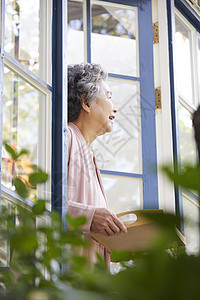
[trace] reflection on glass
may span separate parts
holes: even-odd
[[[67,50],[67,55],[68,61],[70,64],[74,64],[84,62],[84,44],[83,23],[83,4],[81,0],[81,2],[73,1],[69,0],[71,1],[68,1],[68,26],[67,39],[68,43]]]
[[[0,242],[0,266],[3,267],[9,267],[10,257],[10,249],[8,241],[1,239]],[[14,211],[14,207],[10,205],[9,204],[2,196],[1,199],[1,206],[6,208],[6,211]],[[6,226],[6,225],[7,224],[3,225]]]
[[[112,92],[112,98],[114,105],[118,108],[118,112],[114,121],[112,132],[99,137],[93,144],[93,150],[95,154],[99,168],[101,169],[127,172],[132,173],[142,173],[141,142],[141,119],[140,98],[138,94],[138,87],[137,85],[119,82],[110,81],[109,85]]]
[[[2,184],[10,188],[15,189],[12,185],[12,178],[14,174],[19,174],[26,179],[26,176],[21,173],[31,173],[30,164],[38,164],[37,155],[38,133],[39,109],[39,97],[43,97],[40,93],[28,84],[6,68],[4,69],[4,97],[3,120],[3,140],[10,144],[18,150],[25,149],[29,150],[30,154],[27,156],[24,155],[20,164],[20,168],[18,168],[12,161],[3,146],[2,159]],[[36,190],[33,188],[30,199],[34,200],[36,196]]]
[[[194,102],[193,95],[192,81],[191,58],[191,30],[183,23],[176,16],[176,24],[175,45],[175,49],[176,57],[175,61],[176,63],[177,83],[178,93],[185,99],[193,103]]]
[[[102,175],[102,178],[109,205],[109,207],[114,213],[118,213],[126,211],[136,210],[141,209],[143,201],[142,190],[142,179],[123,177]]]
[[[92,54],[92,61],[97,62],[101,64],[106,68],[108,72],[112,73],[123,74],[127,75],[138,76],[138,70],[137,63],[138,59],[137,50],[137,10],[134,8],[127,8],[127,9],[115,6],[116,7],[105,4],[101,5],[92,5],[92,33],[91,38],[92,48],[91,46]]]
[[[193,128],[192,123],[192,118],[190,112],[180,104],[179,105],[179,121],[180,141],[181,163],[183,164],[187,164],[187,163],[195,165],[197,160],[196,151],[196,144],[195,144]]]
[[[195,204],[190,201],[183,195],[183,202],[184,222],[184,228],[186,240],[187,250],[190,253],[198,253],[199,249],[199,233],[198,224],[199,216],[198,218],[199,212],[198,214],[199,209],[198,208]]]
[[[40,21],[40,0],[26,1],[28,0],[5,0],[5,12],[6,10],[5,19],[5,50],[6,52],[28,68],[31,71],[40,76],[42,76],[44,70],[40,70],[39,61],[39,46],[40,48],[42,43],[45,37],[41,35],[48,34],[42,32]],[[48,26],[52,26],[49,23]]]

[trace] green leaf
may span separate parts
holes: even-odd
[[[200,191],[200,167],[198,166],[194,167],[190,166],[186,166],[183,168],[182,169],[181,173],[175,172],[173,172],[171,168],[166,166],[162,168],[165,174],[177,185],[179,185],[187,189],[191,189],[196,191]]]
[[[18,153],[16,155],[18,159],[19,157],[26,154],[27,155],[31,152],[25,149],[23,149]]]
[[[41,168],[40,170],[36,164],[32,164],[31,166],[32,168],[35,172],[40,171],[41,171]]]
[[[68,231],[64,231],[61,233],[60,244],[69,244],[73,245],[80,246],[88,247],[89,245],[88,241],[85,239],[83,239],[83,235],[82,232],[77,231],[66,230]]]
[[[70,218],[72,217],[68,214],[67,213],[66,217],[68,224],[72,227],[79,227],[85,224],[87,220],[88,219],[84,216],[80,216],[76,218]]]
[[[180,225],[182,220],[180,216],[172,214],[159,212],[161,211],[156,212],[149,210],[143,210],[142,213],[143,216],[148,219],[154,221],[155,224],[157,224],[159,230],[157,234],[152,240],[152,241],[151,245],[153,250],[155,250],[171,248],[174,242],[178,242],[179,245],[183,246],[183,244],[180,239],[177,232],[176,227]]]
[[[86,267],[88,267],[88,262],[86,257],[79,256],[75,254],[73,256],[72,254],[73,264],[75,263],[79,270],[84,269]]]
[[[51,217],[53,221],[57,222],[61,222],[61,217],[59,213],[55,211],[52,211],[51,213]]]
[[[98,253],[96,253],[97,261],[95,264],[95,269],[97,272],[100,271],[106,271],[107,269],[106,263],[104,258]]]
[[[15,178],[14,179],[14,185],[16,189],[16,191],[20,197],[22,197],[24,199],[28,197],[29,193],[29,191],[27,187],[22,180],[17,177]]]
[[[179,216],[172,214],[166,213],[162,213],[162,211],[157,211],[157,212],[153,210],[143,210],[142,212],[142,216],[144,216],[144,217],[154,221],[154,222],[158,224],[163,228],[168,229],[172,229],[174,230],[176,225],[181,223],[181,219]]]
[[[111,254],[113,261],[119,262],[122,261],[127,261],[132,259],[132,255],[131,251],[117,251],[113,250],[112,252],[111,250]]]
[[[16,272],[21,273],[22,272],[21,267],[22,267],[19,263],[18,261],[12,261],[12,259],[9,263],[9,267],[10,267]]]
[[[17,155],[13,148],[6,143],[4,144],[5,146],[6,151],[10,154],[13,160],[16,160],[17,159]]]
[[[29,176],[29,180],[30,184],[34,186],[38,184],[41,184],[47,181],[48,177],[48,174],[44,173],[46,172],[39,171],[34,173],[33,173]]]
[[[44,171],[35,164],[31,164],[31,166],[35,173],[36,172],[42,172]]]
[[[55,228],[61,229],[62,227],[62,222],[61,217],[59,213],[55,211],[52,211],[51,213],[51,217],[52,227]]]
[[[12,248],[22,252],[28,253],[37,248],[38,244],[35,232],[32,232],[25,230],[24,227],[22,231],[15,234],[11,239],[11,246]]]
[[[46,207],[45,204],[45,200],[40,199],[38,200],[37,200],[36,204],[32,207],[32,211],[34,215],[42,215],[45,211]]]

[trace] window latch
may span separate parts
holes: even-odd
[[[156,23],[153,23],[153,44],[158,44],[159,42],[159,31],[158,22],[154,22]]]
[[[162,88],[158,87],[156,88],[155,89],[155,108],[157,109],[161,109],[161,89]]]

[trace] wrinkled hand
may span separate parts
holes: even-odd
[[[116,215],[107,209],[105,208],[96,208],[95,211],[90,230],[96,232],[101,233],[107,236],[113,236],[114,234],[118,234],[121,232],[127,233],[127,230],[125,226],[116,216]]]

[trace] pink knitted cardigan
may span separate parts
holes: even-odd
[[[92,151],[88,145],[82,134],[76,125],[70,122],[68,125],[68,213],[73,217],[75,217],[83,215],[87,217],[87,223],[82,227],[83,231],[88,232],[89,237],[90,228],[94,213],[96,207],[107,208],[108,206],[102,182],[99,170],[96,163],[94,155]],[[87,256],[92,264],[96,261],[96,252],[97,252],[104,256],[108,264],[109,256],[106,252],[103,247],[93,240],[91,240],[91,245],[90,250],[86,250],[82,249],[81,251],[83,255]]]

